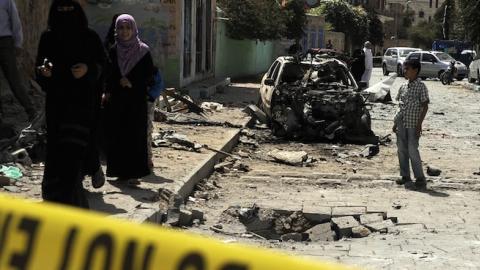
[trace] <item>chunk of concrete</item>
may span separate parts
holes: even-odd
[[[381,222],[373,223],[364,225],[372,231],[374,232],[387,233],[389,228],[393,227],[396,225],[389,219],[388,219]]]
[[[192,217],[192,212],[188,210],[182,209],[180,211],[178,223],[178,226],[191,226],[193,220]]]
[[[345,217],[340,217],[332,218],[332,222],[336,231],[337,231],[338,235],[339,238],[346,237],[350,237],[352,233],[352,228],[360,225],[358,221],[352,216],[343,216]]]
[[[303,151],[287,151],[277,150],[276,148],[276,150],[269,151],[268,156],[272,157],[275,161],[295,166],[301,166],[308,159],[308,155],[307,152]]]
[[[190,210],[192,214],[192,220],[196,220],[203,221],[204,219],[204,214],[201,210],[195,209],[190,209]]]
[[[357,238],[361,238],[369,236],[371,233],[371,231],[367,228],[363,226],[357,226],[352,228],[352,237]]]
[[[359,218],[361,215],[366,214],[366,207],[361,207],[363,206],[357,207],[353,207],[347,206],[349,207],[333,207],[332,210],[332,217],[352,216]]]
[[[9,186],[11,185],[11,181],[10,178],[6,177],[7,176],[0,175],[0,187]]]
[[[305,232],[310,240],[315,242],[318,241],[334,241],[335,235],[331,228],[331,223],[322,223],[324,224],[319,224],[306,231]]]
[[[249,105],[244,109],[244,113],[245,112],[256,118],[259,122],[263,123],[267,123],[267,117],[266,115],[261,109],[254,105]]]
[[[296,242],[300,242],[303,241],[303,234],[301,233],[289,233],[281,236],[281,240],[285,242],[291,240]]]
[[[365,214],[360,216],[360,223],[363,224],[367,224],[380,222],[384,220],[385,215],[382,213],[375,213],[371,214]]]
[[[432,166],[427,166],[427,174],[430,176],[441,176],[439,175],[443,172],[441,170]]]

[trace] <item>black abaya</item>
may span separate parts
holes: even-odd
[[[120,85],[121,75],[117,59],[116,47],[113,47],[110,51],[111,64],[109,70],[106,89],[110,96],[107,108],[107,175],[111,177],[117,177],[123,179],[135,179],[143,177],[150,173],[148,164],[147,143],[147,90],[152,81],[152,76],[154,68],[151,54],[147,53],[133,68],[126,76],[132,85],[132,88],[125,88]]]

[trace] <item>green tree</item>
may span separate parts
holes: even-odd
[[[480,1],[476,0],[458,0],[458,12],[459,16],[458,21],[461,26],[460,28],[463,30],[462,37],[468,40],[472,41],[477,44],[480,44]]]
[[[286,38],[291,39],[298,41],[303,37],[304,33],[304,29],[306,25],[307,21],[307,17],[305,11],[305,4],[304,0],[293,0],[288,2],[285,8],[285,16],[287,16],[287,21]]]
[[[373,10],[368,10],[369,26],[369,35],[368,39],[372,44],[380,46],[383,46],[384,36],[384,31],[383,24],[380,20],[377,13]]]
[[[369,35],[369,19],[367,14],[363,8],[359,7],[355,7],[342,0],[326,0],[321,2],[320,6],[311,10],[310,13],[317,15],[324,15],[327,22],[332,25],[333,29],[338,32],[343,32],[346,36],[346,41],[347,45],[360,46],[362,45]]]
[[[409,38],[412,42],[414,47],[418,47],[426,49],[431,48],[433,41],[437,38],[436,34],[437,34],[435,29],[437,25],[433,22],[420,22],[419,24],[410,28],[409,29]]]
[[[281,37],[286,35],[288,17],[285,12],[280,6],[276,0],[244,0],[240,1],[226,0],[219,0],[218,5],[228,19],[226,23],[228,34],[231,38],[242,40],[243,39],[257,39],[262,41],[280,39]]]

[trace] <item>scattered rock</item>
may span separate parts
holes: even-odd
[[[366,147],[360,154],[361,157],[365,157],[370,158],[377,155],[379,152],[379,147],[378,145],[374,145],[370,144],[371,145],[367,145]]]
[[[191,226],[193,221],[192,216],[193,216],[191,211],[183,209],[181,209],[180,212],[177,226]]]
[[[352,228],[352,237],[357,238],[361,238],[369,236],[371,233],[371,231],[367,228],[363,226],[357,226]]]
[[[223,105],[219,103],[213,102],[203,102],[200,106],[202,109],[213,112],[216,111],[221,111],[223,109]]]
[[[366,207],[359,207],[351,206],[347,206],[345,207],[333,207],[332,210],[332,217],[351,216],[358,218],[362,215],[366,214]]]
[[[214,166],[214,170],[218,172],[224,173],[229,171],[229,167],[230,168],[233,166],[234,162],[232,161],[226,161],[219,163]]]
[[[268,153],[268,156],[272,157],[275,161],[286,164],[296,166],[301,166],[308,160],[308,156],[307,152],[303,151],[289,151],[273,150]]]
[[[346,237],[350,237],[352,234],[352,228],[360,225],[356,219],[352,216],[346,216],[342,217],[332,218],[332,222],[339,238]]]
[[[392,220],[388,219],[387,220],[383,220],[385,221],[375,223],[367,224],[365,226],[374,232],[387,233],[389,228],[392,227],[396,226],[395,225]]]
[[[244,111],[262,123],[267,123],[267,117],[265,113],[256,106],[251,104],[252,105],[248,105],[244,110]]]
[[[260,146],[259,145],[257,141],[251,138],[249,138],[245,136],[240,136],[239,141],[241,143],[246,145],[250,145],[256,148]]]
[[[10,178],[6,177],[7,176],[0,175],[0,187],[9,186],[11,185],[11,181]]]
[[[432,166],[427,166],[427,174],[430,176],[439,176],[442,172],[441,170]]]
[[[191,209],[192,217],[193,220],[199,220],[200,222],[204,221],[204,214],[201,210],[195,209]]]
[[[398,210],[399,209],[400,209],[404,206],[399,202],[394,202],[392,205],[393,208]]]
[[[376,213],[372,214],[368,214],[362,215],[360,217],[360,223],[365,225],[366,224],[375,223],[380,222],[384,220],[385,214],[383,213]]]
[[[305,232],[310,240],[315,242],[320,241],[334,241],[335,237],[335,233],[332,231],[331,227],[331,223],[322,223],[324,224],[319,224],[306,231]]]
[[[8,191],[14,193],[18,193],[20,192],[20,188],[15,186],[4,186],[3,188]]]
[[[281,240],[285,242],[291,240],[296,242],[300,242],[303,241],[303,234],[301,233],[289,233],[281,236]]]

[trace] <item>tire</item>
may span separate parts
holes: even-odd
[[[457,82],[458,81],[462,81],[465,77],[459,76],[460,77],[456,77]]]
[[[440,80],[443,85],[447,85],[448,83],[448,79],[445,73],[445,72],[440,75]]]
[[[426,77],[421,77],[421,80],[426,80],[428,78]]]
[[[399,65],[397,67],[397,75],[400,76],[398,77],[403,76],[403,72],[402,67],[403,66]]]
[[[382,67],[383,74],[384,76],[388,76],[389,75],[389,71],[387,69],[386,64],[383,64]]]
[[[472,78],[470,78],[469,77],[468,82],[473,84],[474,83],[476,82],[476,79]]]

